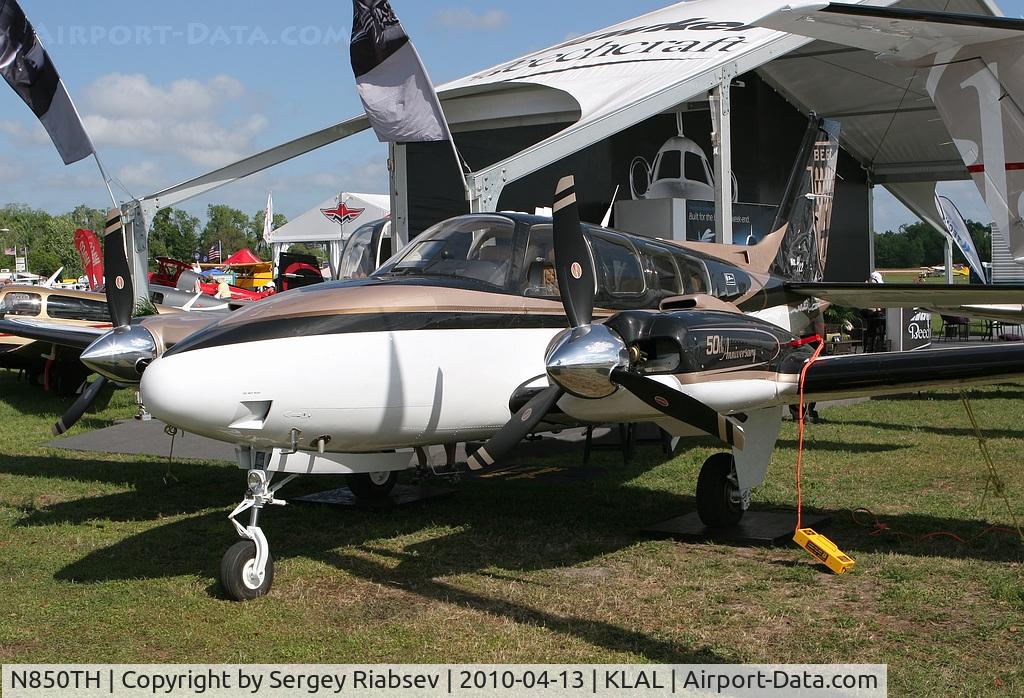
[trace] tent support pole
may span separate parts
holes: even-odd
[[[710,93],[712,123],[712,143],[714,154],[715,200],[715,242],[721,244],[733,244],[732,217],[732,169],[731,146],[731,113],[730,94],[731,78],[727,76]]]
[[[389,143],[389,172],[391,205],[391,220],[394,251],[401,249],[409,240],[408,200],[407,177],[407,154],[406,145],[401,143]]]

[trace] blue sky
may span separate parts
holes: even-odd
[[[361,111],[346,53],[352,6],[347,0],[215,0],[154,3],[131,0],[19,0],[36,27],[88,125],[104,163],[134,196],[150,193],[255,152],[353,116]],[[391,0],[437,84],[667,4],[670,0],[572,0],[560,3],[540,0],[436,0]],[[226,202],[252,212],[263,207],[268,189],[274,191],[275,209],[292,218],[338,191],[385,191],[387,151],[366,132],[187,203],[185,207],[200,214],[208,203]],[[0,202],[21,202],[57,213],[81,203],[104,208],[108,200],[91,159],[65,168],[35,118],[11,90],[0,90]],[[913,218],[887,194],[876,198],[876,228],[885,230]],[[988,218],[971,183],[944,185],[970,218]],[[1023,16],[1024,0],[998,0],[1006,15]]]

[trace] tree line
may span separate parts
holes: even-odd
[[[21,204],[8,204],[0,209],[0,229],[8,229],[0,234],[0,267],[14,270],[16,257],[5,252],[16,248],[19,256],[28,248],[28,270],[41,275],[50,275],[63,265],[63,278],[77,277],[83,273],[82,265],[74,245],[74,231],[79,228],[94,230],[102,240],[106,211],[80,205],[69,212],[56,215]],[[156,257],[165,256],[188,261],[194,260],[196,255],[206,256],[212,246],[220,245],[225,258],[240,249],[248,247],[264,260],[270,260],[270,249],[263,243],[264,210],[250,214],[223,204],[210,204],[205,222],[184,210],[172,208],[161,209],[152,222],[149,236],[150,262],[152,267]],[[287,224],[287,218],[281,214],[274,214],[274,228]]]
[[[875,234],[875,262],[877,268],[910,268],[945,265],[946,236],[927,223],[917,222],[912,224],[901,225],[898,231],[890,231]],[[981,261],[991,262],[991,228],[975,221],[967,221],[967,225]],[[954,245],[954,262],[967,263],[958,247]]]
[[[206,256],[211,247],[219,243],[225,257],[247,246],[266,261],[271,255],[262,239],[264,210],[250,214],[223,204],[210,204],[208,208],[205,222],[184,210],[172,208],[161,209],[152,222],[149,241],[151,264],[156,257],[164,256],[189,261],[197,255]],[[8,204],[0,209],[0,228],[9,232],[0,232],[0,253],[16,246],[20,255],[28,247],[28,268],[35,273],[48,276],[63,265],[65,278],[81,276],[82,267],[73,243],[75,228],[93,229],[102,239],[105,211],[81,205],[66,213],[56,215],[20,204]],[[945,236],[925,222],[901,225],[899,230],[875,234],[875,256],[877,268],[911,268],[944,264]],[[968,221],[968,226],[982,261],[991,261],[991,228],[975,221]],[[0,267],[15,269],[15,258],[4,253],[0,258]],[[274,228],[282,226],[288,221],[282,214],[274,214]],[[954,261],[965,262],[959,250],[954,248]],[[305,250],[323,256],[318,248]]]

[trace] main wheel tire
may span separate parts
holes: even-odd
[[[237,601],[243,601],[252,600],[267,594],[272,584],[274,571],[273,559],[269,552],[265,569],[265,573],[262,583],[254,587],[249,580],[247,572],[255,562],[256,551],[255,542],[248,540],[241,540],[232,545],[222,558],[220,574],[222,586],[229,597]]]
[[[699,474],[696,489],[696,503],[699,517],[706,526],[713,528],[727,528],[735,526],[742,518],[744,510],[738,499],[739,492],[734,477],[735,468],[732,454],[723,452],[710,456],[703,465]]]
[[[379,500],[387,497],[397,483],[398,477],[398,471],[382,471],[370,473],[359,473],[346,475],[346,481],[349,488],[357,498],[365,500]]]

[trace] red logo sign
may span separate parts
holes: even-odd
[[[570,272],[573,277],[578,280],[582,277],[582,269],[581,265],[577,262],[573,262],[570,267]]]
[[[525,410],[521,417],[521,421],[524,422],[528,421],[529,419],[532,415],[532,408],[527,408],[529,409]]]
[[[656,396],[654,399],[655,403],[664,408],[669,407],[669,401],[665,398],[661,396]]]
[[[123,290],[125,286],[124,278],[120,275],[115,278],[115,285],[118,290]]]
[[[343,224],[348,221],[354,220],[360,216],[365,209],[348,208],[344,203],[341,203],[335,208],[320,209],[322,214],[329,219],[341,224]]]

